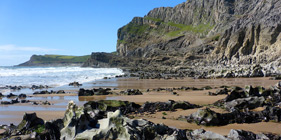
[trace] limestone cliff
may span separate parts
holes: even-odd
[[[156,8],[151,11],[144,17],[136,17],[128,24],[118,30],[118,36],[117,51],[120,56],[130,56],[147,58],[151,58],[163,55],[168,56],[183,56],[183,60],[189,59],[190,55],[197,55],[198,52],[207,51],[203,56],[205,58],[207,57],[209,61],[217,63],[235,63],[246,64],[270,62],[279,58],[280,51],[281,37],[280,33],[281,31],[281,0],[187,0],[187,1],[174,7],[166,7]]]
[[[266,76],[278,73],[281,73],[281,39],[281,0],[189,0],[174,7],[162,7],[151,10],[148,14],[143,17],[136,17],[130,22],[118,30],[117,53],[119,57],[113,57],[118,60],[114,65],[110,64],[108,66],[127,66],[142,71],[162,73],[177,73],[184,76],[206,75],[212,75],[216,77],[231,77]],[[86,67],[94,64],[92,63],[87,63]],[[95,62],[90,58],[88,62]]]

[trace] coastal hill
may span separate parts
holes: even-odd
[[[80,56],[76,56],[58,55],[32,55],[29,61],[26,62],[18,65],[19,66],[81,66],[90,56],[91,55]]]
[[[180,72],[187,75],[194,73],[217,74],[223,72],[227,75],[241,75],[246,74],[248,77],[250,71],[259,71],[259,76],[275,73],[279,72],[281,48],[281,10],[281,0],[188,0],[174,7],[162,7],[151,10],[148,14],[143,17],[136,17],[130,22],[118,30],[117,52],[119,56],[118,59],[123,59],[121,65],[125,65],[147,71],[155,70],[167,72]],[[93,66],[92,62],[97,62],[92,59],[96,57],[92,57],[83,66]]]

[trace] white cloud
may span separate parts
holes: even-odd
[[[56,49],[52,49],[39,47],[25,47],[13,45],[0,45],[0,66],[7,66],[16,65],[24,62],[28,60],[34,54],[41,55],[50,53],[55,54],[56,54],[61,50]]]
[[[5,55],[7,54],[1,54],[0,57],[0,66],[8,66],[17,65],[24,62],[29,60],[30,56],[31,55],[23,55],[9,54]]]
[[[38,47],[23,47],[12,45],[1,45],[0,47],[0,51],[19,51],[34,52],[44,52],[57,51],[57,49],[49,49]]]

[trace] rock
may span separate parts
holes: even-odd
[[[31,101],[27,100],[22,100],[19,102],[24,103],[29,103]]]
[[[247,108],[250,109],[254,109],[258,107],[260,107],[264,105],[264,101],[265,101],[264,97],[250,97],[246,98],[241,98],[230,101],[225,103],[225,108],[230,111],[231,110],[236,109],[240,109],[238,110]]]
[[[264,115],[264,120],[267,121],[273,120],[273,121],[277,122],[281,122],[281,108],[277,107],[267,107],[266,109],[262,111],[263,117]]]
[[[129,89],[125,91],[121,91],[120,94],[125,95],[143,95],[143,94],[140,90],[136,89]]]
[[[89,126],[89,118],[82,117],[87,115],[88,113],[84,111],[84,114],[82,108],[78,108],[71,104],[68,108],[65,118],[69,118],[64,120],[64,127],[61,131],[61,135],[60,139],[148,139],[163,138],[168,136],[174,139],[186,139],[185,131],[170,128],[166,126],[162,125],[156,125],[152,123],[145,120],[132,120],[122,116],[120,110],[116,110],[115,112],[108,112],[106,117],[99,118],[91,118],[96,121],[98,125],[93,125],[96,127]],[[82,124],[83,127],[78,126]],[[73,114],[79,114],[75,116]]]
[[[55,93],[57,94],[65,94],[65,91],[64,90],[60,90]]]
[[[259,86],[254,88],[250,85],[246,86],[245,86],[244,90],[246,94],[248,94],[250,96],[261,96],[262,92],[266,89],[264,88]]]
[[[135,140],[142,139],[185,140],[190,139],[223,139],[221,140],[230,139],[280,139],[281,137],[278,135],[267,133],[269,134],[255,134],[249,131],[237,130],[231,130],[227,137],[212,132],[199,129],[191,131],[189,130],[174,129],[162,124],[155,124],[143,119],[132,120],[122,115],[122,111],[116,108],[114,112],[100,110],[100,103],[96,102],[89,102],[80,107],[76,106],[76,104],[71,100],[68,105],[63,119],[59,119],[49,122],[45,122],[41,119],[37,117],[35,113],[25,114],[21,123],[17,126],[12,125],[8,126],[4,126],[6,130],[3,134],[0,135],[2,139],[74,139],[131,139]],[[108,102],[112,107],[123,106],[126,102]],[[269,109],[265,112],[276,112],[275,109]],[[217,118],[219,119],[221,114],[217,114]],[[204,114],[200,114],[203,116],[209,118]],[[227,116],[223,116],[223,118],[229,118]]]
[[[86,90],[82,88],[80,90],[79,88],[78,96],[90,96],[94,95],[94,92],[91,90]]]
[[[136,112],[141,106],[137,104],[130,102],[124,101],[108,100],[102,100],[98,101],[92,101],[85,104],[84,105],[85,109],[86,107],[90,107],[92,109],[97,109],[101,111],[114,111],[119,109],[124,115],[129,113]]]
[[[234,87],[234,88],[226,98],[225,97],[225,102],[227,102],[240,98],[245,98],[249,96],[249,94],[245,93],[243,89],[239,87]]]
[[[38,91],[33,93],[33,95],[40,94],[50,94],[53,93],[46,90],[44,91]]]
[[[14,99],[16,100],[11,100],[11,104],[21,103],[18,101],[18,98]]]
[[[40,118],[37,117],[36,113],[29,113],[31,114],[26,113],[25,114],[22,121],[20,123],[17,127],[18,130],[21,131],[28,131],[28,130],[33,128],[39,125],[44,125],[44,121]]]
[[[220,117],[220,114],[213,111],[208,108],[206,109],[198,109],[198,111],[194,113],[187,117],[187,121],[190,122],[194,122],[199,125],[213,126],[222,125],[222,124],[221,120],[222,121]]]
[[[108,95],[113,93],[109,92],[112,90],[109,88],[100,88],[98,89],[93,89],[94,95]]]
[[[11,93],[7,95],[7,98],[14,98],[18,96],[12,93]]]
[[[207,90],[214,89],[210,86],[206,86],[202,87],[203,90]]]
[[[7,101],[1,101],[2,106],[3,105],[8,105],[12,103],[8,101]]]
[[[172,100],[167,101],[169,102],[147,102],[143,104],[139,111],[140,112],[145,112],[154,113],[158,111],[173,111],[177,109],[184,109],[184,110],[188,109],[199,108],[200,106],[194,104],[190,104],[189,102],[184,101],[180,101],[176,102]]]
[[[274,87],[281,88],[281,81],[280,81],[274,85],[276,86]]]
[[[203,129],[197,129],[191,132],[187,132],[187,138],[190,139],[207,139],[222,140],[228,140],[225,137],[219,134],[214,133],[210,131],[206,131]]]
[[[212,92],[208,92],[208,95],[212,96],[223,95],[228,95],[228,89],[226,88],[218,90],[214,93]]]
[[[50,102],[46,101],[33,101],[33,105],[52,105]]]
[[[17,97],[20,98],[26,98],[27,97],[26,94],[21,94]]]
[[[228,138],[231,139],[235,140],[236,138],[237,140],[240,139],[238,140],[243,139],[251,140],[260,139],[256,136],[257,135],[253,133],[248,131],[239,130],[235,130],[231,129],[228,135]],[[268,139],[267,136],[266,139]]]
[[[235,110],[229,113],[217,113],[213,111],[208,108],[204,109],[198,109],[198,111],[190,115],[185,117],[188,122],[192,122],[198,124],[198,125],[213,126],[220,126],[235,123],[255,123],[263,121],[269,121],[269,120],[273,121],[280,122],[281,116],[280,117],[281,109],[277,107],[269,107],[264,110],[255,112],[250,111],[246,111],[244,112],[237,110]]]
[[[103,88],[95,89],[95,88],[91,90],[86,90],[82,88],[80,90],[79,88],[78,96],[86,96],[101,95],[108,95],[113,93],[109,91],[111,91],[111,89],[109,88]]]
[[[277,75],[275,76],[270,78],[270,80],[281,80],[281,75]]]
[[[44,105],[51,105],[51,103],[47,101],[45,101],[41,104]]]
[[[9,86],[9,89],[14,90],[20,90],[24,87],[20,86]]]
[[[73,82],[68,84],[70,85],[68,86],[71,86],[78,87],[83,85],[78,82]]]
[[[50,87],[46,85],[45,86],[43,85],[38,85],[40,86],[34,85],[33,85],[29,88],[33,90],[38,89],[46,89]]]

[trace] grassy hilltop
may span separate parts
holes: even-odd
[[[52,66],[69,65],[81,65],[91,56],[89,55],[81,56],[77,56],[59,55],[33,55],[30,59],[30,60],[26,62],[19,65],[20,66]]]

